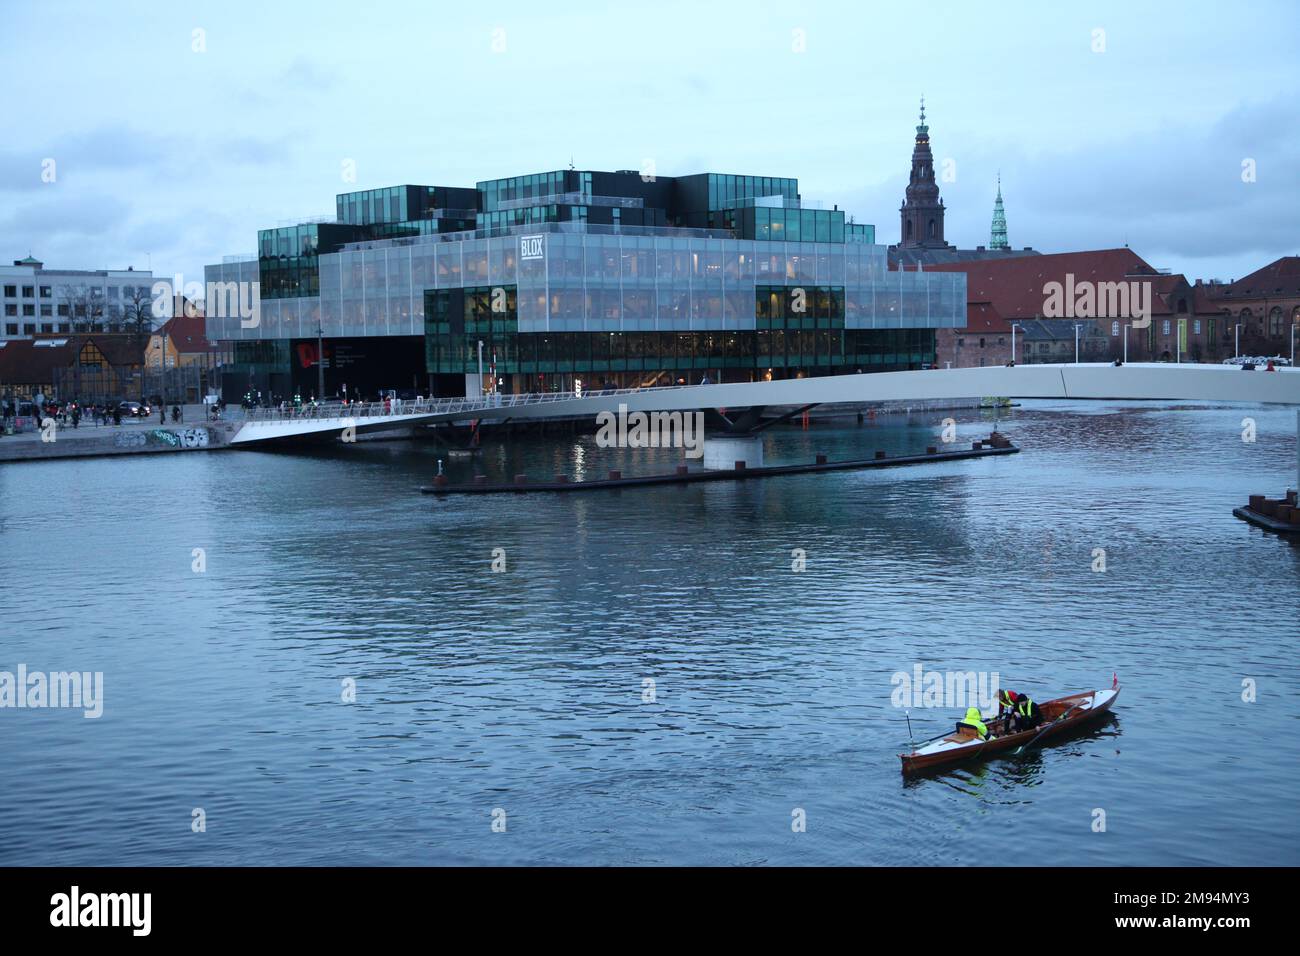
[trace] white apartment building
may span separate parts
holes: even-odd
[[[30,256],[0,267],[0,340],[33,338],[41,334],[63,334],[84,331],[152,330],[154,322],[151,311],[153,278],[151,271],[123,270],[76,270],[46,269],[43,263]]]

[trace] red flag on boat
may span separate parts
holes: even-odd
[[[1117,688],[1118,684],[1117,672],[1113,672],[1113,678],[1112,689]]]

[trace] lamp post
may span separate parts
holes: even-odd
[[[317,336],[318,340],[317,365],[318,367],[318,381],[317,400],[323,403],[325,399],[324,384],[324,366],[325,358],[323,350],[323,326],[318,322]]]
[[[1016,352],[1016,330],[1024,327],[1019,323],[1012,323],[1011,328],[1011,356],[1012,364],[1015,365],[1017,361]]]
[[[1132,323],[1125,323],[1123,326],[1123,361],[1126,365],[1128,361],[1128,350],[1129,330],[1132,326]]]
[[[478,366],[478,375],[479,397],[482,397],[483,391],[483,350],[484,344],[482,340],[478,340],[477,344]]]
[[[1291,366],[1295,367],[1295,354],[1296,332],[1297,324],[1300,324],[1298,321],[1294,321],[1291,328],[1290,349],[1290,358]]]
[[[1075,364],[1080,364],[1080,331],[1083,326],[1079,323],[1074,323],[1075,339]]]
[[[1234,357],[1240,357],[1239,337],[1240,331],[1242,327],[1242,323],[1236,323],[1234,329]]]

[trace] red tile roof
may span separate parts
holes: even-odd
[[[1232,283],[1213,287],[1216,298],[1226,293],[1238,298],[1283,295],[1291,296],[1300,295],[1300,256],[1285,256]]]
[[[205,319],[203,315],[191,315],[179,314],[168,321],[153,334],[170,337],[174,348],[179,353],[193,353],[217,351],[218,347],[208,340],[205,333]]]
[[[938,264],[928,267],[926,271],[958,271],[967,273],[967,303],[988,303],[1006,321],[1032,318],[1041,315],[1046,295],[1043,288],[1050,282],[1065,282],[1066,273],[1074,275],[1074,281],[1115,282],[1136,276],[1150,276],[1155,294],[1161,286],[1173,286],[1175,277],[1161,275],[1148,263],[1129,248],[1120,248],[1011,258]],[[1152,307],[1157,314],[1169,311],[1161,296],[1153,294]]]
[[[990,302],[968,302],[966,328],[957,330],[972,333],[1010,333],[1010,324],[997,310]]]
[[[30,385],[50,383],[54,380],[53,369],[71,366],[85,343],[91,340],[113,367],[139,366],[143,364],[143,340],[132,335],[116,334],[74,334],[36,339],[9,339],[0,349],[0,385]],[[60,342],[60,345],[36,344],[39,342]]]

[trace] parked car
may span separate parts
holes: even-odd
[[[118,403],[117,407],[122,417],[136,417],[140,418],[149,416],[153,413],[151,407],[134,401],[123,401]]]

